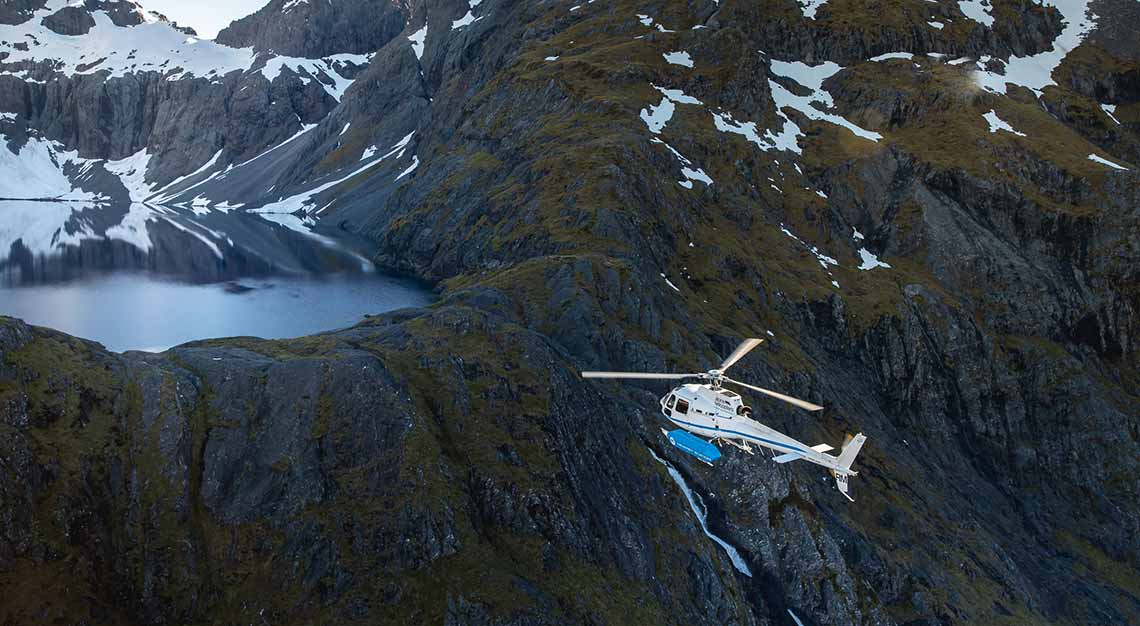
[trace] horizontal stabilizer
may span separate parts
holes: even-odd
[[[797,453],[787,453],[775,457],[773,460],[777,463],[781,464],[786,463],[803,458],[803,456]]]
[[[825,453],[833,449],[833,447],[829,445],[824,443],[825,444],[819,444],[811,447],[812,450],[822,453]]]
[[[678,449],[685,453],[695,457],[706,463],[711,464],[720,458],[721,454],[717,447],[706,441],[682,429],[679,429],[668,432],[667,436],[670,442]]]

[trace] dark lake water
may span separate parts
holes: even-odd
[[[351,326],[368,314],[430,303],[434,295],[417,283],[378,273],[358,248],[347,241],[314,232],[309,224],[291,215],[261,215],[140,205],[112,206],[75,203],[0,201],[0,313],[97,341],[114,351],[137,350],[160,351],[191,340],[233,336],[284,338]]]

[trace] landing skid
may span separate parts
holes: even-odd
[[[712,442],[718,445],[722,442],[737,448],[750,455],[754,454],[754,449],[746,443],[739,442],[733,439],[721,438],[714,438]]]

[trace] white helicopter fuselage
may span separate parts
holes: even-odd
[[[832,447],[825,444],[810,446],[766,426],[751,418],[751,408],[744,405],[740,395],[730,390],[710,384],[685,384],[677,387],[660,399],[661,412],[669,420],[688,432],[717,441],[740,442],[739,446],[747,449],[753,444],[768,448],[782,455],[777,461],[784,462],[801,459],[823,466],[838,474],[855,475],[853,471],[839,463],[836,457],[824,453]]]
[[[827,468],[834,477],[839,491],[849,499],[848,478],[858,473],[850,469],[866,438],[862,433],[848,437],[837,456],[826,454],[832,447],[826,444],[809,446],[752,419],[750,407],[746,406],[738,392],[723,388],[722,383],[729,383],[784,402],[808,411],[823,411],[824,406],[726,377],[726,371],[764,340],[746,337],[717,368],[704,372],[674,373],[656,372],[582,371],[582,378],[661,380],[699,379],[706,382],[679,385],[659,401],[663,415],[681,428],[663,433],[674,447],[710,465],[722,456],[716,444],[725,442],[751,453],[753,444],[779,452],[772,460],[779,464],[802,460]],[[712,439],[712,444],[701,438]]]

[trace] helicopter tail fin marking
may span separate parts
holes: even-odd
[[[849,439],[843,446],[837,461],[839,466],[844,470],[849,470],[852,464],[866,439],[866,436],[860,433]],[[842,487],[840,491],[845,491]]]
[[[848,481],[849,477],[847,474],[833,473],[838,490],[850,501],[854,502],[854,499],[849,495],[848,488]]]

